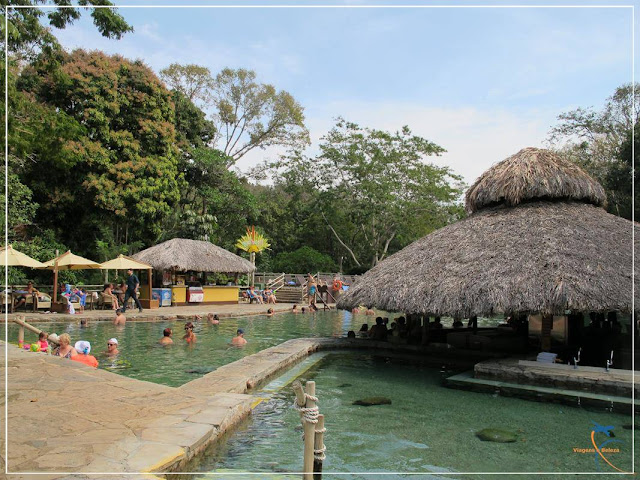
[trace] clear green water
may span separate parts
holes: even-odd
[[[210,325],[205,321],[194,324],[197,341],[195,346],[187,346],[182,339],[185,321],[151,322],[127,322],[125,326],[115,326],[109,321],[90,322],[87,327],[81,328],[79,322],[69,323],[41,322],[33,325],[50,333],[69,333],[73,343],[79,340],[88,340],[92,346],[92,353],[100,363],[99,368],[104,368],[129,377],[172,386],[179,386],[219,367],[293,338],[343,336],[350,330],[358,330],[363,322],[374,323],[375,317],[356,315],[343,311],[332,311],[313,314],[278,314],[271,317],[263,316],[223,318],[219,325]],[[117,358],[106,357],[103,353],[107,348],[107,340],[113,337],[118,338],[120,354]],[[243,348],[231,347],[229,343],[238,328],[243,328],[248,344]],[[173,328],[174,345],[166,347],[157,344],[165,327]],[[9,342],[17,342],[18,325],[9,324]],[[35,334],[25,331],[25,340],[28,344],[37,340]]]
[[[387,474],[383,478],[400,478],[392,472],[422,472],[446,479],[439,472],[598,472],[593,454],[573,453],[573,447],[586,448],[591,445],[590,434],[594,420],[602,425],[614,425],[615,439],[624,443],[609,445],[620,448],[620,453],[607,455],[613,464],[628,471],[631,466],[631,431],[621,427],[631,422],[631,417],[605,411],[530,401],[451,389],[442,386],[442,379],[455,373],[446,366],[436,369],[399,360],[356,353],[346,354],[331,354],[302,375],[302,380],[315,379],[321,414],[325,414],[327,457],[324,463],[325,478],[346,478],[330,475],[330,472],[374,472]],[[247,471],[252,472],[300,472],[302,463],[302,446],[299,416],[292,406],[294,396],[290,387],[285,387],[258,406],[251,418],[223,444],[213,447],[199,466],[201,472]],[[482,442],[474,433],[490,426],[517,432],[518,440],[514,443]],[[392,400],[392,404],[366,407],[352,405],[353,401],[370,396],[384,396]],[[616,471],[600,461],[602,474]],[[598,444],[606,440],[603,434],[597,434]],[[369,478],[362,473],[349,478]]]

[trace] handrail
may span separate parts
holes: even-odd
[[[282,273],[275,278],[268,281],[267,281],[265,286],[270,288],[272,289],[274,293],[284,286],[284,281],[285,275],[286,274]]]
[[[22,330],[26,329],[30,331],[39,335],[42,331],[35,327],[27,323],[20,318],[15,318],[10,320],[12,321],[20,326]],[[59,346],[59,341],[56,340],[49,335],[47,340]],[[19,332],[19,339],[25,340],[23,331],[21,335]]]

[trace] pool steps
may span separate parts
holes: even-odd
[[[595,393],[565,389],[537,386],[480,378],[474,378],[474,372],[471,370],[449,377],[445,381],[446,386],[483,393],[488,393],[521,398],[531,400],[562,403],[576,407],[590,405],[588,406],[600,407],[626,414],[630,414],[631,407],[635,404],[635,411],[640,412],[640,403],[637,399],[634,403],[630,397]]]

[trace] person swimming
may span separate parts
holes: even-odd
[[[209,313],[207,316],[208,322],[213,325],[216,325],[220,323],[220,320],[217,314]]]

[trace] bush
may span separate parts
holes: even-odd
[[[306,246],[292,252],[284,252],[277,254],[271,263],[272,271],[276,272],[295,273],[305,273],[321,271],[326,272],[332,272],[337,271],[337,265],[330,256],[321,253],[310,247]]]

